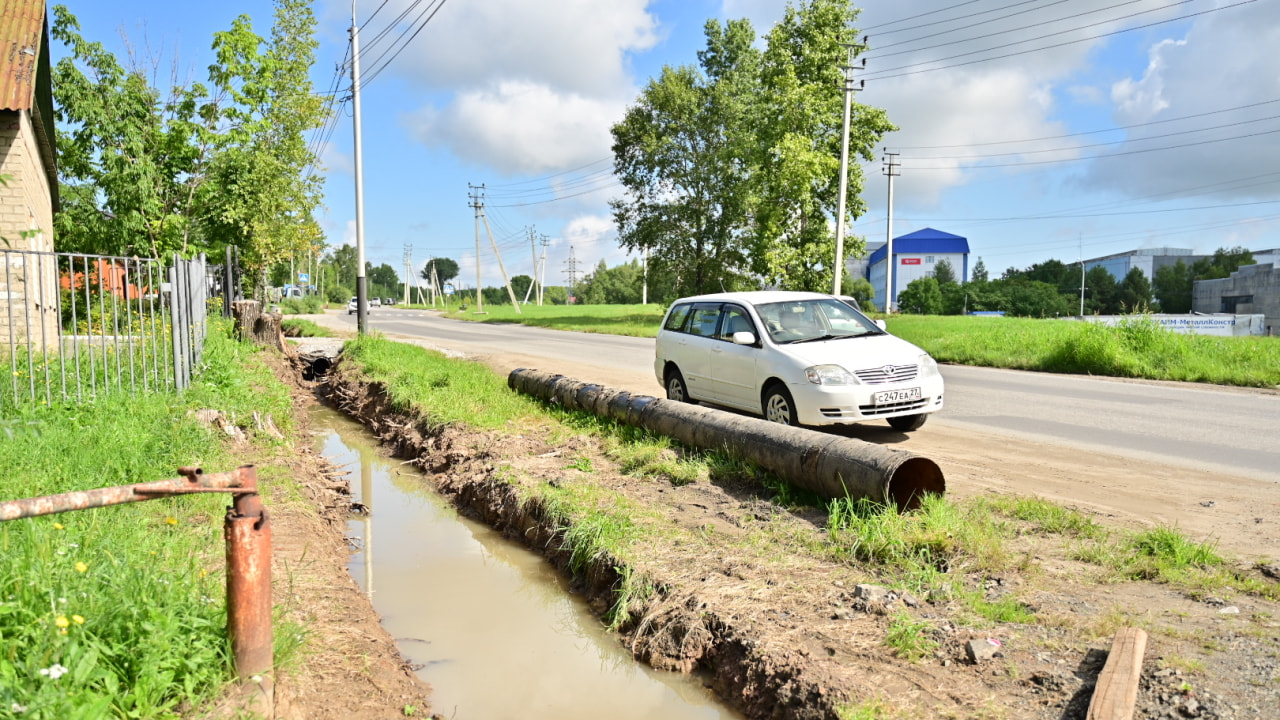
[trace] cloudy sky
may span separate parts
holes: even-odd
[[[1269,0],[865,0],[858,27],[870,40],[861,103],[883,107],[900,129],[884,138],[884,151],[899,153],[901,172],[894,185],[894,236],[929,227],[965,236],[993,274],[1052,258],[1069,262],[1142,247],[1179,247],[1204,252],[1235,244],[1256,250],[1280,247],[1280,54],[1280,2]],[[609,128],[663,65],[695,64],[706,19],[748,17],[761,35],[782,16],[786,0],[356,0],[361,43],[365,241],[368,260],[402,269],[406,245],[418,267],[431,255],[458,259],[464,285],[475,282],[476,225],[468,185],[483,185],[488,222],[510,274],[533,274],[528,229],[548,241],[547,284],[564,283],[570,246],[580,268],[623,261],[606,203],[621,191],[612,177]],[[263,36],[270,32],[271,2],[175,3],[168,0],[68,1],[86,35],[122,53],[126,34],[133,46],[172,58],[193,77],[203,80],[212,34],[246,13]],[[331,244],[354,242],[353,134],[349,101],[322,139],[327,192],[322,223]],[[317,89],[348,97],[349,80],[338,73],[349,53],[350,3],[316,0],[321,45],[313,77]],[[861,165],[869,211],[849,228],[851,233],[882,242],[887,231],[887,181],[879,161]],[[487,233],[481,235],[481,269],[486,285],[501,282]]]

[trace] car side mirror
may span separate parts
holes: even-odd
[[[732,333],[731,339],[734,344],[741,345],[755,345],[757,341],[756,337],[753,332],[743,331]]]
[[[881,330],[887,331],[886,322],[882,319],[876,319],[872,322]]]

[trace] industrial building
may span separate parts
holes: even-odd
[[[926,228],[894,238],[892,265],[894,269],[892,281],[892,300],[895,308],[900,291],[916,279],[932,276],[937,263],[945,259],[951,266],[958,282],[967,282],[969,278],[968,256],[971,252],[966,238],[930,228]],[[884,244],[873,251],[867,259],[864,277],[868,279],[876,293],[874,301],[877,308],[885,309],[886,277],[887,271],[890,266],[887,257],[888,249]]]
[[[1195,281],[1193,285],[1193,312],[1202,313],[1263,314],[1265,318],[1265,335],[1280,335],[1280,264],[1266,263],[1241,267],[1227,278]],[[1277,251],[1260,251],[1254,256],[1275,257]]]
[[[1175,265],[1179,260],[1188,266],[1199,260],[1213,256],[1196,254],[1191,249],[1162,247],[1141,249],[1090,259],[1084,261],[1086,271],[1098,267],[1104,267],[1117,281],[1122,279],[1133,269],[1139,269],[1149,282],[1154,280],[1156,272],[1162,267]]]

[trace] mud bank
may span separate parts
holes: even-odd
[[[574,590],[583,594],[599,617],[615,603],[624,569],[615,557],[596,558],[577,574],[570,572],[571,554],[560,546],[564,528],[556,526],[538,500],[523,501],[515,487],[494,472],[508,458],[544,450],[533,438],[452,429],[430,429],[427,424],[396,412],[383,387],[363,381],[340,362],[318,387],[319,394],[369,428],[397,457],[411,459],[424,471],[437,490],[465,514],[482,521],[546,557],[561,572],[572,579]],[[753,718],[809,720],[836,720],[838,704],[850,698],[831,678],[824,678],[802,653],[765,651],[751,631],[673,578],[649,577],[659,592],[642,604],[633,603],[619,630],[619,638],[637,659],[657,669],[689,673],[697,669],[705,672],[718,696]]]

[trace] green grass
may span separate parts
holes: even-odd
[[[1180,334],[1165,330],[1148,319],[1136,318],[1116,328],[1079,321],[989,317],[893,315],[887,322],[889,331],[925,349],[940,362],[1039,371],[1262,387],[1280,385],[1280,342],[1274,337],[1222,337]]]
[[[281,324],[286,336],[291,337],[332,337],[336,334],[326,328],[320,326],[312,321],[300,318],[289,318],[282,320]]]
[[[927,620],[918,620],[903,611],[891,617],[884,642],[898,657],[912,661],[917,661],[931,656],[939,646],[937,641],[931,636],[932,625]]]
[[[637,305],[521,305],[519,315],[511,305],[484,306],[484,314],[477,314],[472,306],[465,310],[453,309],[446,315],[451,318],[486,323],[516,323],[565,330],[643,337],[654,337],[665,312],[665,306],[655,304]]]
[[[384,384],[397,410],[417,415],[435,427],[463,421],[471,427],[496,429],[541,418],[542,411],[537,400],[509,391],[504,380],[480,363],[447,359],[443,354],[411,345],[389,341],[373,332],[346,344],[344,356],[359,365],[370,379]]]
[[[313,295],[300,298],[286,298],[281,301],[279,305],[282,314],[317,314],[322,313],[326,305],[319,296]]]
[[[22,718],[169,717],[212,701],[232,677],[225,628],[222,517],[229,500],[224,495],[193,495],[0,523],[0,552],[6,560],[0,571],[0,713],[25,706]],[[285,430],[292,420],[288,395],[248,347],[229,339],[220,321],[214,321],[205,349],[205,369],[184,395],[118,395],[85,404],[8,410],[5,419],[15,436],[0,439],[0,471],[6,500],[174,477],[179,466],[198,465],[212,471],[228,470],[232,462],[218,433],[199,424],[189,412],[209,407],[243,419],[254,410],[268,411]]]

